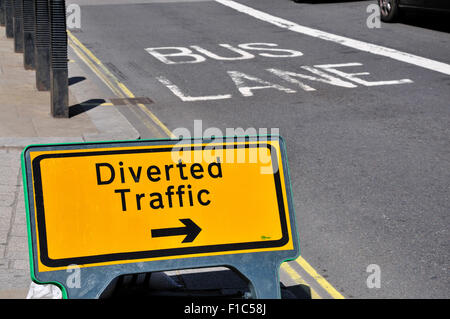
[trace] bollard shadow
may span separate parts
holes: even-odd
[[[84,102],[69,107],[69,118],[71,118],[78,115],[82,113],[90,110],[106,102],[104,99],[91,99]]]
[[[70,86],[76,84],[85,80],[86,80],[86,78],[82,76],[73,76],[75,77],[70,77],[68,80],[68,85]]]

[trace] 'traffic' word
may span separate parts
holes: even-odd
[[[154,165],[147,166],[146,175],[148,181],[154,183],[161,181],[170,181],[179,180],[186,181],[191,177],[196,180],[202,179],[207,175],[213,179],[222,178],[222,167],[219,157],[217,161],[210,163],[206,169],[199,163],[193,163],[188,170],[187,165],[180,160],[176,165],[171,164],[161,167]],[[185,185],[183,184],[178,186],[172,185],[165,187],[163,193],[153,192],[149,194],[149,206],[153,209],[162,209],[166,206],[171,209],[176,203],[176,207],[190,206],[194,206],[196,202],[203,206],[208,206],[211,202],[208,198],[210,191],[206,189],[194,190],[190,184]],[[130,173],[127,175],[123,162],[118,163],[118,170],[111,163],[95,163],[97,181],[97,185],[108,185],[114,182],[128,185],[129,182],[137,184],[146,179],[141,179],[143,166],[133,167],[126,167]],[[138,212],[142,209],[141,200],[147,197],[147,193],[135,192],[135,196],[129,195],[131,188],[116,188],[113,192],[120,195],[122,211],[127,211],[127,202],[131,201],[130,196],[135,198],[136,205],[135,207]],[[119,171],[120,179],[116,179],[116,169]],[[152,191],[157,187],[151,186]],[[173,198],[176,193],[176,199]]]

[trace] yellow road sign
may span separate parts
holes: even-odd
[[[282,158],[282,148],[278,139],[264,141],[229,141],[217,143],[177,143],[162,145],[97,144],[93,146],[54,148],[31,147],[27,150],[32,176],[32,190],[34,205],[34,227],[39,272],[63,269],[72,264],[77,264],[84,267],[143,261],[270,251],[293,250],[294,246]]]

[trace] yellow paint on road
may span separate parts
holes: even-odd
[[[287,262],[286,262],[281,265],[281,269],[287,273],[296,284],[304,286],[308,286],[310,291],[311,299],[322,299],[322,297],[311,287],[310,286]]]
[[[327,291],[327,293],[335,299],[345,299],[345,297],[340,293],[323,277],[302,257],[301,256],[296,259],[296,262],[316,281],[321,287]]]
[[[141,103],[136,104],[141,108],[141,110],[157,124],[170,138],[177,138],[151,111],[143,104]],[[117,84],[127,96],[127,97],[131,98],[135,98],[135,96],[123,83],[119,82]]]
[[[71,46],[75,52],[91,69],[118,97],[125,98],[134,98],[135,96],[128,88],[115,77],[93,53],[87,48],[69,31],[67,31],[68,37],[72,41]],[[137,105],[140,109],[145,114],[166,134],[171,138],[177,138],[143,103],[138,103]],[[145,123],[144,123],[150,130],[154,132],[154,128],[150,127]]]

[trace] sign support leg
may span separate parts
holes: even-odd
[[[265,264],[261,264],[256,267],[249,267],[245,265],[241,266],[237,269],[249,282],[249,286],[251,294],[251,298],[258,299],[281,299],[281,294],[279,278],[279,267],[271,263],[267,263]]]

